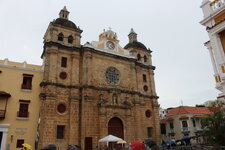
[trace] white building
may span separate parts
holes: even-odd
[[[160,122],[161,128],[161,136],[162,140],[166,141],[174,139],[176,140],[180,140],[181,139],[185,136],[196,136],[200,134],[202,130],[201,125],[201,119],[205,114],[209,114],[212,113],[209,108],[205,107],[198,107],[184,106],[181,106],[177,107],[169,109],[167,114],[166,119],[162,119]]]
[[[160,117],[159,115],[160,119],[165,119],[168,112],[168,110],[166,109],[164,109],[160,107],[159,112]]]
[[[208,32],[209,40],[210,41],[205,42],[205,46],[208,48],[213,66],[214,71],[214,75],[216,83],[216,89],[217,89],[221,92],[218,97],[218,99],[225,99],[225,53],[224,55],[225,49],[225,0],[216,0],[212,1],[208,0],[203,0],[203,1],[200,7],[201,7],[204,15],[203,19],[200,23],[204,26],[206,27],[206,31]]]

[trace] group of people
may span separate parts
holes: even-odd
[[[123,144],[110,143],[109,145],[103,145],[98,148],[100,150],[159,150],[159,146],[152,140],[148,140],[150,139],[144,141],[142,142],[136,141],[133,143],[132,141],[129,145]]]

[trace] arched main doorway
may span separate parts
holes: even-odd
[[[124,129],[122,120],[116,117],[115,117],[111,119],[110,119],[108,123],[108,134],[110,134],[121,138],[124,139]]]

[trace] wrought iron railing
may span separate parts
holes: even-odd
[[[29,116],[29,112],[23,111],[18,111],[17,113],[17,117],[21,117],[28,118]]]
[[[168,131],[168,133],[175,133],[173,128],[170,128]]]
[[[182,132],[188,132],[189,130],[189,128],[187,127],[182,127]]]

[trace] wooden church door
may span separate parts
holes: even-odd
[[[116,117],[115,117],[111,119],[110,120],[108,123],[108,134],[110,134],[121,138],[124,139],[124,129],[122,120]]]

